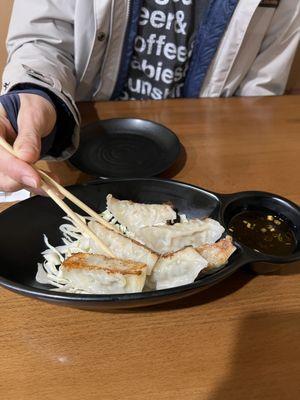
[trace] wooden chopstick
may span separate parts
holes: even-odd
[[[98,222],[104,226],[115,231],[115,232],[120,233],[120,231],[113,225],[108,222],[88,206],[80,200],[70,192],[53,179],[42,170],[38,169],[38,171],[42,176],[47,183],[53,186],[62,194],[67,198],[73,203],[88,214],[90,216],[94,218]]]
[[[84,211],[88,210],[99,217],[97,220],[105,226],[107,224],[111,228],[110,224],[99,216],[92,210],[73,195],[56,182],[51,178],[43,171],[39,170],[36,166],[32,165],[33,168],[39,173],[41,177],[42,183],[41,187],[56,204],[68,215],[81,231],[87,234],[108,256],[114,258],[113,253],[109,249],[87,226],[80,218],[55,192],[52,188],[53,188],[59,191],[68,198],[75,204],[81,208],[83,204],[85,209]],[[6,142],[1,136],[0,139],[0,146],[2,147],[11,154],[16,157],[18,157],[11,145]],[[99,218],[101,218],[101,222],[100,222]],[[104,225],[103,221],[106,223]]]
[[[88,227],[68,205],[61,199],[56,194],[50,187],[49,185],[44,183],[43,185],[42,183],[42,188],[57,205],[71,218],[74,223],[80,230],[88,235],[109,257],[114,258],[113,254],[109,249]]]

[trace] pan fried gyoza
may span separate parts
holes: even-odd
[[[103,225],[92,218],[81,218],[111,252],[114,257],[106,257],[99,248],[99,244],[94,243],[89,236],[82,234],[74,224],[63,224],[60,228],[63,235],[63,244],[54,248],[50,243],[45,235],[45,243],[48,249],[43,252],[44,262],[38,264],[36,279],[41,284],[51,284],[59,291],[78,293],[104,294],[141,292],[145,289],[158,290],[192,283],[201,271],[212,268],[216,268],[227,263],[228,259],[235,250],[231,237],[219,240],[225,229],[216,221],[210,218],[189,220],[184,216],[180,216],[181,222],[175,224],[176,212],[168,205],[150,204],[139,204],[124,200],[117,200],[111,195],[107,195],[107,202],[108,209],[100,214],[110,222],[112,228]]]
[[[107,210],[117,219],[119,223],[127,227],[131,232],[136,233],[137,230],[143,227],[165,224],[169,221],[174,221],[176,218],[176,213],[169,204],[141,204],[126,200],[119,200],[115,198],[110,194],[107,197]]]
[[[150,277],[147,278],[147,287],[151,289],[156,289],[156,290],[169,288],[187,284],[193,282],[201,271],[207,266],[207,262],[196,250],[191,247],[188,247],[173,253],[161,256],[154,268]]]
[[[147,266],[144,264],[126,260],[114,259],[97,254],[78,253],[73,255],[64,261],[60,269],[60,278],[68,282],[68,286],[75,288],[84,292],[97,294],[126,293],[141,292],[144,286]]]
[[[202,220],[198,219],[189,220],[188,222],[177,223],[173,225],[166,225],[142,228],[137,231],[136,236],[137,240],[139,240],[151,249],[161,254],[174,252],[187,246],[197,247],[203,244],[209,243],[213,243],[220,238],[224,231],[224,228],[217,221],[207,218]]]
[[[196,248],[200,255],[207,260],[208,263],[207,268],[210,269],[221,267],[221,266],[226,264],[229,258],[237,248],[232,244],[232,239],[230,236],[226,236],[226,238],[221,240],[216,243],[210,244],[205,244]]]
[[[131,260],[137,262],[141,262],[147,265],[147,274],[150,274],[158,258],[157,254],[143,245],[125,236],[107,228],[95,221],[91,221],[89,224],[90,229],[98,236],[111,251],[114,255],[116,257],[123,259]],[[98,247],[94,247],[94,251],[99,252]]]

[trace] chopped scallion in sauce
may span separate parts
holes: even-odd
[[[259,252],[277,256],[284,256],[292,254],[297,246],[297,241],[294,233],[290,225],[280,217],[271,213],[260,211],[252,211],[243,211],[232,218],[229,224],[229,231],[236,240]]]

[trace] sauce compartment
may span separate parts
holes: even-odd
[[[283,262],[295,261],[300,255],[300,209],[297,205],[282,197],[273,194],[262,192],[241,192],[230,195],[225,195],[221,196],[220,222],[224,225],[228,232],[243,247],[252,253],[253,261],[259,260],[278,263]]]

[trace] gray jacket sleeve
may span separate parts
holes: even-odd
[[[7,93],[19,84],[32,84],[47,88],[64,101],[74,117],[76,124],[71,146],[64,151],[58,159],[64,159],[70,156],[78,146],[80,117],[74,100],[76,84],[76,80],[74,64],[74,16],[76,4],[76,0],[66,0],[62,8],[60,0],[15,0],[9,30],[7,39],[8,61],[4,71],[3,78],[2,94]]]
[[[262,43],[259,53],[250,68],[245,78],[241,83],[235,95],[244,96],[256,96],[279,95],[283,94],[285,90],[291,67],[296,51],[299,45],[300,29],[300,4],[299,0],[281,0],[281,1],[273,17],[266,36]]]

